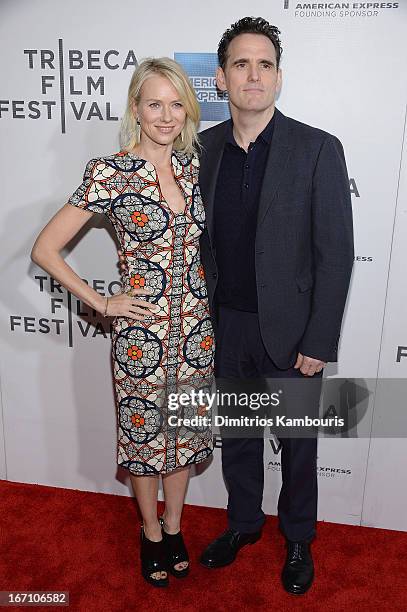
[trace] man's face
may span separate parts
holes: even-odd
[[[228,93],[231,106],[241,111],[262,112],[274,106],[276,96],[281,86],[281,70],[277,70],[275,49],[273,44],[265,35],[248,33],[239,35],[231,41],[228,48],[226,65],[223,70],[219,67],[216,75],[219,89]]]

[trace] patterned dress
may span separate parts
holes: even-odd
[[[123,291],[128,292],[137,287],[152,289],[152,296],[140,297],[159,306],[159,311],[140,321],[117,316],[113,321],[112,355],[118,418],[118,464],[137,475],[156,475],[205,460],[213,451],[212,436],[207,420],[199,418],[194,426],[176,423],[167,417],[208,417],[206,403],[193,402],[182,408],[168,407],[169,393],[210,391],[213,371],[214,342],[203,269],[200,261],[199,238],[204,228],[205,215],[198,183],[199,162],[196,156],[188,157],[174,151],[171,160],[174,177],[184,197],[186,207],[182,213],[173,212],[163,198],[156,169],[151,163],[132,154],[122,152],[89,161],[86,167],[83,182],[69,199],[68,203],[93,212],[106,214],[113,225],[126,260],[127,270],[122,276]]]

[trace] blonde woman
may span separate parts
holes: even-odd
[[[211,378],[213,367],[214,342],[208,307],[206,286],[200,261],[199,238],[204,228],[204,212],[198,184],[197,129],[199,121],[199,106],[189,79],[178,64],[167,57],[144,60],[135,71],[129,87],[127,109],[122,121],[121,152],[90,160],[86,167],[82,184],[40,233],[32,250],[32,259],[81,300],[105,316],[114,317],[112,347],[113,365],[118,417],[118,464],[129,471],[134,492],[142,515],[141,544],[142,575],[154,586],[167,586],[169,572],[178,577],[187,576],[189,569],[189,558],[180,529],[181,514],[191,465],[204,461],[213,451],[211,432],[206,428],[189,428],[168,421],[168,394],[181,389],[199,386]],[[113,225],[126,263],[122,276],[122,292],[109,298],[104,297],[87,285],[61,257],[60,252],[90,218],[93,213],[105,214]],[[165,510],[161,519],[157,515],[157,497],[160,474],[163,482]]]

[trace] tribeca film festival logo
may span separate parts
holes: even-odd
[[[217,89],[215,76],[218,65],[217,53],[183,53],[175,52],[174,58],[184,69],[188,76],[196,92],[201,111],[201,121],[222,121],[226,120],[230,117],[227,94],[222,92]]]
[[[74,344],[75,331],[82,338],[95,338],[99,336],[110,339],[112,331],[110,319],[104,319],[94,310],[84,304],[63,287],[53,278],[44,274],[38,274],[33,277],[40,293],[47,293],[50,297],[50,311],[47,317],[22,314],[10,315],[10,331],[16,333],[31,333],[49,334],[66,337],[68,346],[73,348]],[[92,280],[82,279],[94,289],[103,295],[112,296],[117,291],[117,287],[121,288],[121,283],[117,281],[107,281],[99,279]]]
[[[25,68],[39,74],[39,88],[36,99],[0,99],[0,118],[10,116],[14,119],[39,119],[44,117],[48,120],[60,120],[61,132],[66,134],[66,120],[68,112],[76,120],[118,121],[118,117],[113,114],[111,101],[102,101],[107,91],[105,74],[100,71],[109,71],[133,69],[138,65],[134,51],[130,50],[124,53],[116,49],[100,50],[92,49],[88,50],[72,49],[64,51],[63,39],[59,39],[57,49],[22,49]]]
[[[295,17],[304,18],[314,17],[353,18],[377,17],[385,11],[399,8],[399,2],[292,2],[292,0],[284,0],[284,9],[292,9]]]

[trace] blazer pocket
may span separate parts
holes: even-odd
[[[295,279],[300,293],[303,293],[311,290],[313,286],[313,277],[311,273],[309,273]]]

